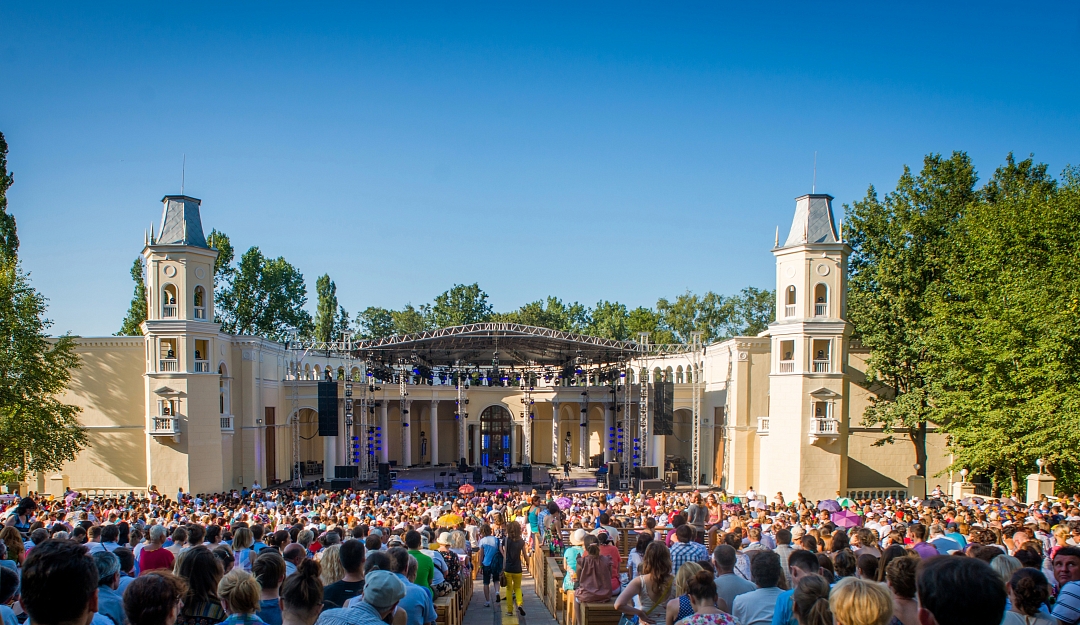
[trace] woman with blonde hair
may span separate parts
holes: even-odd
[[[254,536],[250,529],[246,527],[242,527],[236,529],[233,535],[232,548],[234,552],[236,566],[246,572],[250,572],[255,555],[251,548],[254,543]]]
[[[683,564],[679,569],[674,578],[674,598],[666,603],[666,625],[673,625],[677,621],[681,620],[693,614],[694,610],[688,590],[688,585],[698,572],[704,570],[702,566],[696,562],[691,561]]]
[[[639,569],[639,575],[630,581],[615,602],[615,609],[628,616],[637,618],[646,625],[654,625],[659,606],[664,605],[671,598],[673,589],[672,562],[669,550],[662,540],[654,540],[648,544]]]
[[[320,565],[321,569],[320,577],[323,583],[324,587],[337,582],[344,578],[345,572],[340,559],[340,545],[333,545],[324,549],[320,552],[318,561]]]
[[[227,625],[247,625],[265,623],[256,614],[260,608],[261,587],[251,574],[238,569],[234,569],[222,577],[218,584],[218,594],[222,602],[222,606],[229,615],[223,623]]]
[[[893,617],[894,609],[892,595],[883,584],[863,580],[853,577],[846,577],[835,585],[829,594],[829,607],[836,625],[887,625]]]

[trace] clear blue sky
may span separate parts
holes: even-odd
[[[395,2],[361,8],[308,4],[158,3],[71,5],[4,2],[0,7],[0,127],[10,143],[10,209],[19,221],[24,266],[47,298],[56,331],[98,336],[116,331],[132,294],[128,270],[149,224],[160,220],[160,196],[179,191],[182,155],[187,154],[186,193],[203,199],[203,226],[227,231],[239,251],[258,244],[269,255],[283,255],[305,272],[312,300],[316,276],[329,271],[349,312],[371,305],[392,307],[425,302],[454,283],[480,282],[499,311],[551,294],[589,304],[611,298],[635,306],[686,291],[732,293],[747,285],[773,287],[773,231],[789,227],[796,196],[810,191],[814,151],[818,153],[817,190],[835,195],[837,207],[863,196],[869,184],[891,190],[905,163],[917,166],[928,152],[969,151],[984,180],[1010,151],[1034,154],[1055,172],[1080,161],[1080,9],[1076,3],[823,3],[657,4]]]

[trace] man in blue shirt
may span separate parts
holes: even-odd
[[[405,586],[395,574],[384,570],[370,570],[365,576],[365,585],[362,600],[354,600],[350,608],[337,608],[324,611],[319,617],[319,622],[324,625],[385,625],[387,618],[391,617],[405,595]]]
[[[407,625],[423,625],[435,623],[437,617],[433,604],[433,597],[431,589],[416,585],[406,576],[411,570],[414,577],[416,568],[415,560],[406,549],[399,547],[389,549],[386,553],[390,560],[391,570],[403,583],[405,587],[405,594],[399,603],[399,607],[407,613]]]
[[[793,599],[794,589],[801,578],[807,575],[822,573],[816,555],[812,552],[800,549],[792,552],[788,559],[789,568],[792,582],[792,589],[784,591],[777,597],[773,614],[772,625],[799,625],[793,613]]]

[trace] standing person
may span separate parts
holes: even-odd
[[[686,590],[694,613],[678,621],[675,625],[738,625],[733,617],[717,606],[719,597],[710,572],[701,570],[689,582]]]
[[[506,591],[507,597],[507,614],[512,616],[515,603],[521,615],[525,615],[521,586],[521,582],[523,570],[522,565],[522,554],[525,544],[521,534],[521,525],[516,521],[511,521],[507,526],[507,537],[505,542],[501,547],[504,564],[503,570],[507,581]]]
[[[236,566],[246,572],[250,572],[255,556],[255,552],[251,548],[254,543],[254,539],[253,534],[249,528],[245,527],[241,527],[236,529],[233,536],[232,547],[235,557]]]
[[[61,540],[50,540],[32,549],[22,570],[20,604],[29,615],[29,623],[36,625],[65,625],[90,623],[98,607],[98,568],[83,546],[73,541]]]
[[[319,566],[317,562],[305,559],[301,562],[294,575],[289,576],[281,586],[279,603],[282,614],[282,625],[313,625],[323,608],[323,586],[319,579]]]
[[[239,569],[234,569],[222,577],[218,585],[218,592],[223,606],[229,615],[224,622],[225,625],[257,625],[265,623],[257,615],[260,605],[260,588],[258,583],[250,573]]]
[[[544,518],[541,525],[544,538],[544,544],[549,553],[553,557],[562,555],[563,547],[562,535],[563,523],[563,516],[562,511],[556,502],[552,501],[547,504],[547,514]]]
[[[713,552],[713,563],[717,574],[715,581],[719,598],[724,602],[725,609],[730,612],[737,596],[753,591],[757,588],[753,583],[734,572],[737,560],[737,552],[733,547],[727,544],[720,544]]]
[[[258,556],[252,566],[253,574],[261,589],[259,608],[256,615],[268,625],[282,625],[283,618],[280,606],[279,589],[285,578],[285,561],[274,549],[263,553]]]
[[[175,561],[175,555],[163,546],[167,535],[166,527],[159,525],[149,527],[148,536],[148,542],[141,548],[138,559],[140,574],[144,574],[149,571],[163,569],[171,571]]]
[[[985,562],[973,557],[935,557],[921,563],[917,583],[917,594],[919,605],[919,622],[923,625],[999,625],[1003,619],[1006,602],[1005,588],[999,577]]]
[[[894,609],[890,592],[880,584],[852,577],[846,577],[839,581],[833,588],[829,595],[829,606],[834,618],[836,625],[887,625],[893,617]]]
[[[29,536],[30,528],[33,522],[33,513],[38,507],[36,502],[30,497],[23,497],[17,507],[8,516],[5,520],[5,527],[14,527],[25,541]]]
[[[777,598],[782,592],[778,586],[783,576],[778,555],[770,551],[760,551],[751,560],[751,576],[758,589],[735,597],[732,613],[740,625],[771,625]]]
[[[481,563],[483,578],[485,602],[484,607],[491,607],[490,584],[494,583],[494,600],[497,604],[500,600],[499,587],[503,566],[500,540],[492,535],[492,528],[485,523],[480,529],[481,538],[478,544],[481,555]]]
[[[1053,616],[1066,625],[1072,625],[1080,621],[1080,547],[1068,546],[1057,550],[1052,560],[1053,574],[1059,589],[1053,612]]]
[[[636,617],[646,625],[653,625],[659,616],[658,608],[666,604],[671,597],[674,580],[670,553],[662,541],[654,541],[648,545],[640,567],[638,576],[632,579],[615,601],[615,609],[630,617]]]
[[[611,562],[612,576],[611,580],[612,594],[617,595],[621,590],[621,583],[619,577],[619,572],[621,568],[621,553],[618,547],[611,543],[609,537],[608,532],[602,531],[597,534],[597,538],[601,555],[608,557]]]
[[[570,535],[571,546],[567,548],[563,554],[563,565],[565,572],[563,587],[570,610],[569,621],[574,622],[575,606],[574,596],[577,585],[577,576],[580,559],[584,552],[584,540],[587,534],[584,529],[579,528],[572,531]]]
[[[911,548],[923,559],[931,558],[940,555],[938,549],[933,545],[926,542],[927,538],[927,530],[926,526],[920,523],[913,523],[907,527],[907,536],[912,542]]]
[[[687,513],[688,517],[687,522],[693,529],[695,533],[694,541],[705,544],[705,529],[709,514],[709,510],[704,501],[699,491],[695,491],[692,503],[688,506]]]

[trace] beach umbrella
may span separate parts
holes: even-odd
[[[445,514],[438,518],[437,523],[438,527],[451,528],[456,526],[463,521],[462,516],[455,514]]]
[[[944,508],[944,502],[939,499],[929,499],[921,502],[921,505],[928,508],[935,509]]]
[[[750,502],[749,507],[763,510],[767,508],[766,502],[758,500],[753,500],[755,501]]]
[[[566,497],[560,497],[555,501],[558,506],[561,510],[569,509],[572,505],[572,500]]]
[[[839,527],[844,529],[860,526],[862,519],[856,514],[847,510],[842,510],[837,512],[833,512],[830,516],[830,520]]]
[[[855,503],[852,499],[844,497],[845,498],[839,498],[835,501],[842,507],[846,508],[855,504]]]
[[[475,492],[475,486],[467,483],[458,488],[459,492],[465,494],[469,494]]]
[[[834,500],[821,500],[817,506],[818,510],[822,510],[830,512],[839,512],[841,508],[840,504]]]

